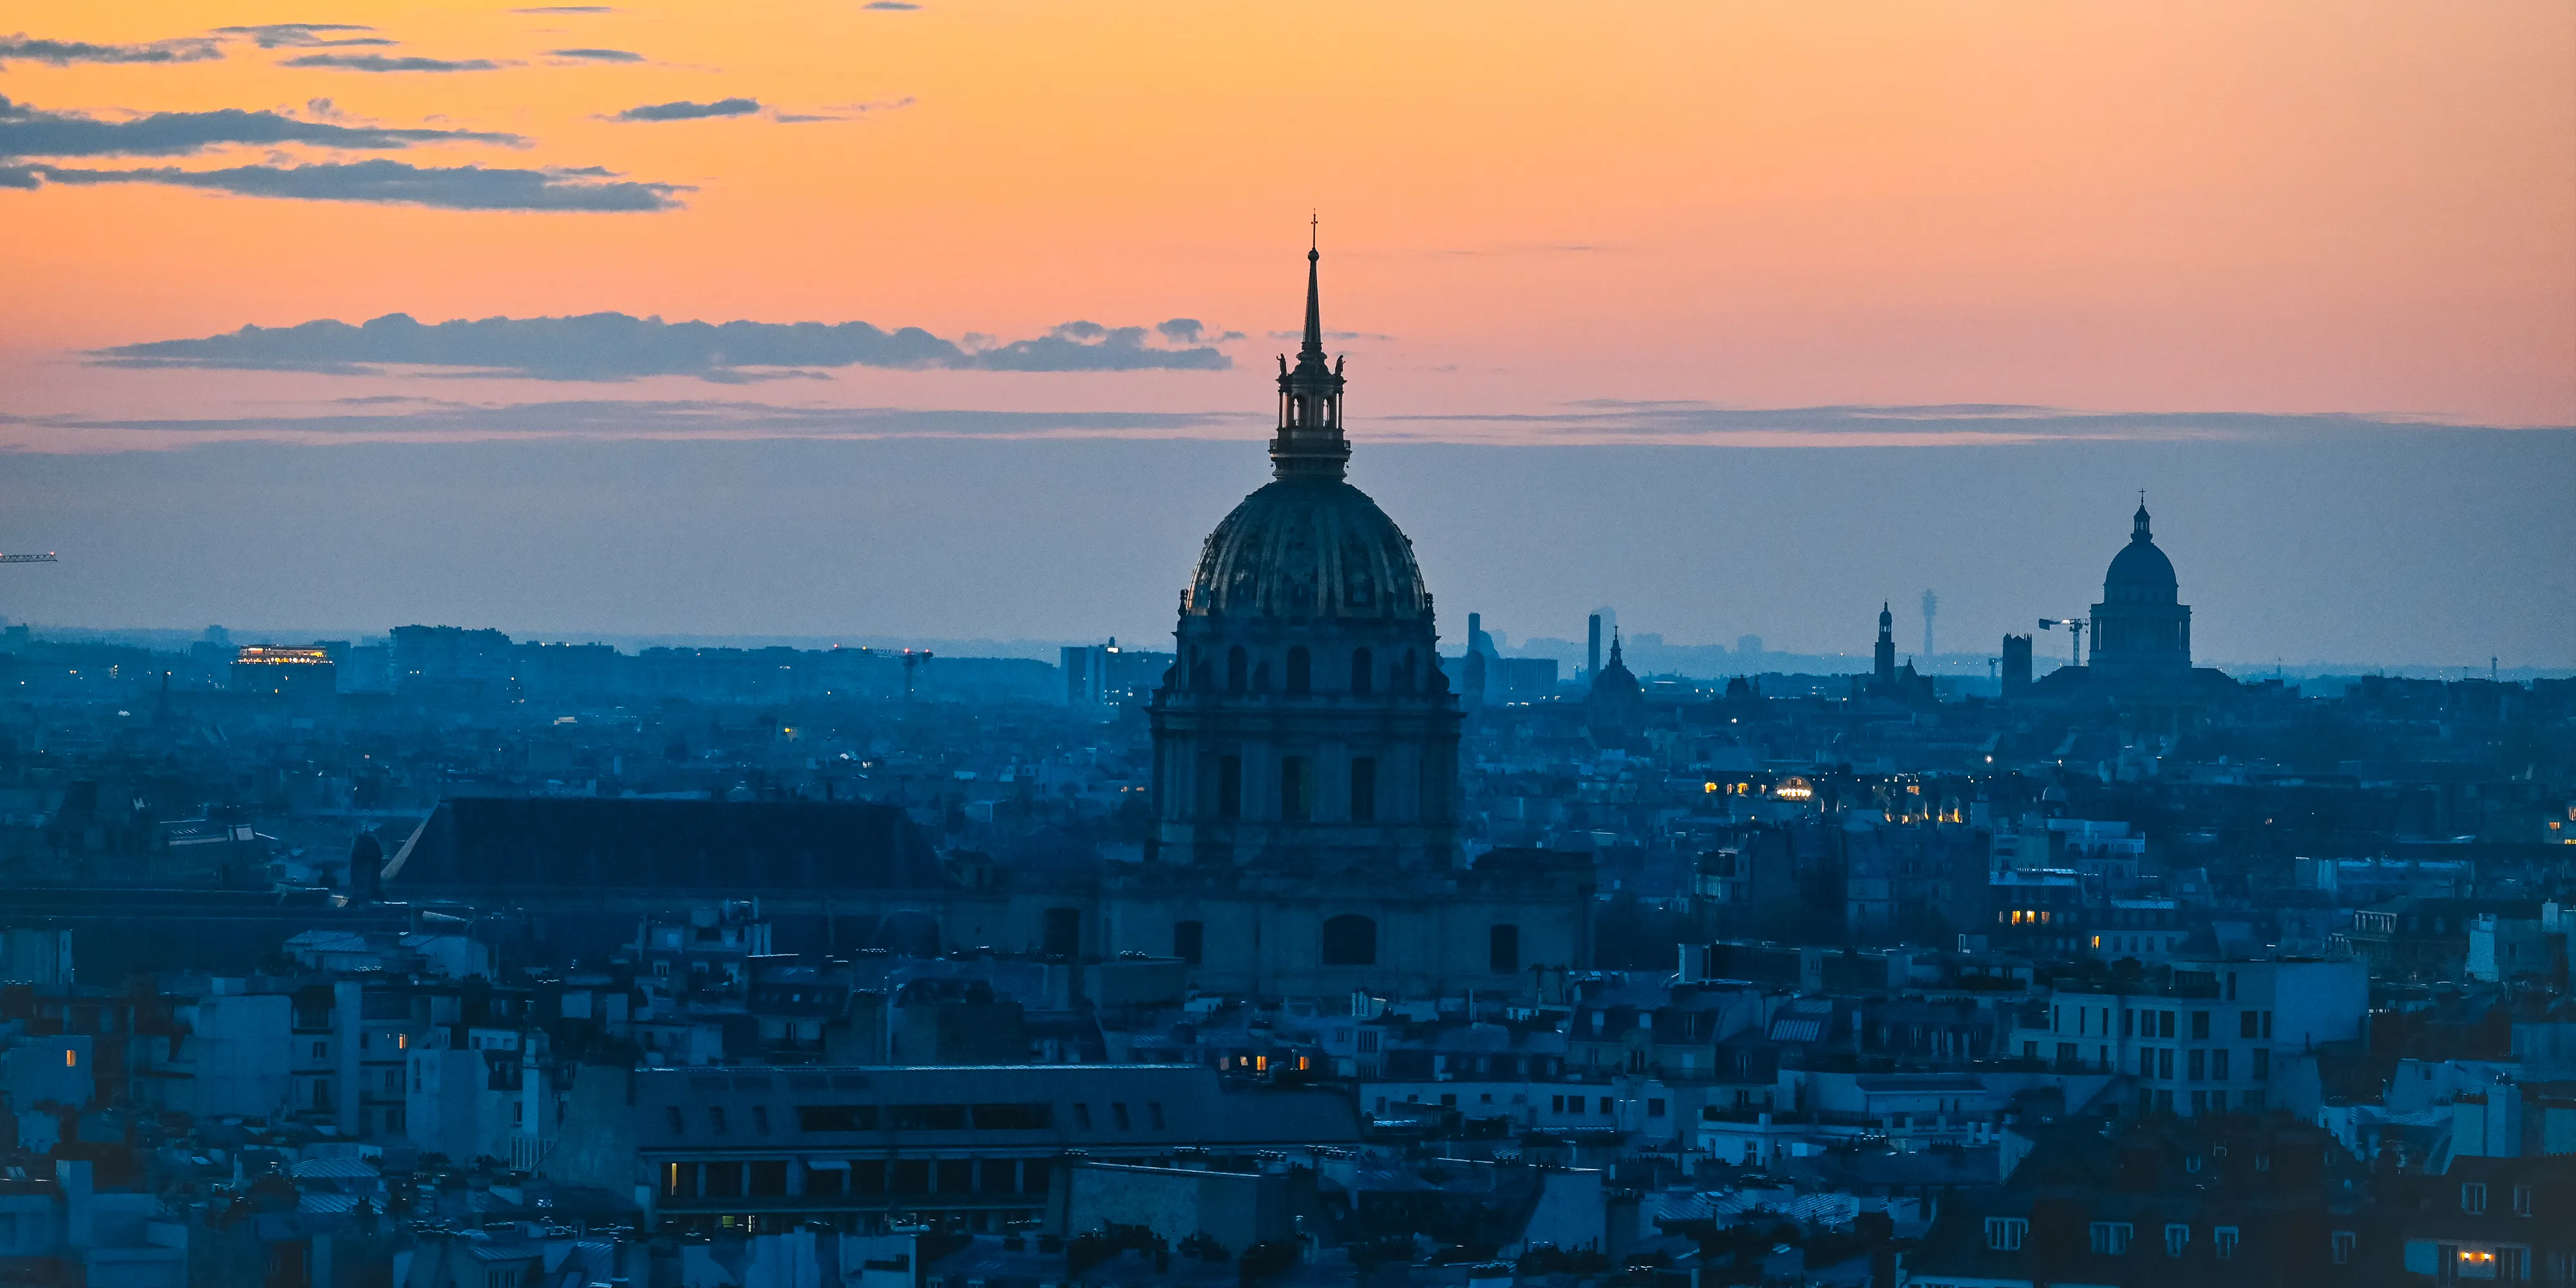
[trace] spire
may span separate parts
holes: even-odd
[[[1303,340],[1293,369],[1282,354],[1280,360],[1278,429],[1270,450],[1276,478],[1342,478],[1350,451],[1342,427],[1342,395],[1345,382],[1337,364],[1327,363],[1320,318],[1319,247],[1310,246]]]
[[[2143,542],[2151,540],[2150,517],[2145,502],[2145,491],[2140,491],[2140,504],[2133,517],[2133,541]]]
[[[1615,667],[1623,665],[1622,658],[1622,647],[1619,629],[1614,626],[1613,638],[1610,651],[1609,665]]]
[[[1324,357],[1320,316],[1318,270],[1319,249],[1309,248],[1309,278],[1306,295],[1303,340],[1300,351],[1301,364],[1310,356],[1319,361]]]

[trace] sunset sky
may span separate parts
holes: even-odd
[[[1327,324],[1351,359],[1353,432],[1363,442],[1701,445],[1708,451],[2224,438],[2400,424],[2563,433],[2576,422],[2576,7],[2559,0],[2435,3],[1008,4],[951,0],[573,6],[20,3],[0,19],[1,447],[38,455],[124,453],[252,439],[294,445],[660,438],[1110,437],[1255,441],[1266,431],[1266,372],[1294,322],[1310,214],[1320,219]],[[817,349],[782,329],[737,328],[719,343],[654,327],[317,330],[187,346],[250,325],[557,318],[612,312],[669,322],[868,323]],[[138,589],[8,586],[19,615],[141,619]],[[1187,549],[1145,565],[1154,604],[1167,599]],[[713,620],[562,623],[625,629],[744,628]],[[321,622],[318,602],[277,600],[272,619]],[[0,518],[0,549],[56,540]]]

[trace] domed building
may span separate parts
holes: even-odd
[[[1493,849],[1460,863],[1460,698],[1440,666],[1434,607],[1407,537],[1375,502],[1345,479],[1344,371],[1323,352],[1317,253],[1310,251],[1303,341],[1293,368],[1282,356],[1270,482],[1248,496],[1207,537],[1179,605],[1173,664],[1151,701],[1153,828],[1145,862],[1107,879],[1092,906],[1056,909],[1084,926],[1065,941],[1183,959],[1200,990],[1266,996],[1338,997],[1363,988],[1407,996],[1530,989],[1536,971],[1585,968],[1592,961],[1590,855]]]
[[[1375,502],[1344,478],[1350,449],[1343,427],[1344,374],[1322,349],[1317,252],[1311,251],[1303,340],[1294,369],[1281,357],[1271,482],[1246,497],[1208,536],[1181,602],[1173,668],[1149,709],[1154,741],[1155,856],[1165,863],[1312,872],[1357,862],[1393,869],[1445,870],[1454,863],[1460,705],[1439,665],[1434,610],[1408,538]]]
[[[2178,602],[2178,581],[2172,563],[2152,540],[2149,511],[2142,500],[2133,517],[2133,537],[2111,562],[2105,576],[2103,600],[2091,608],[2093,643],[2090,668],[2104,681],[2124,681],[2186,678],[2190,673],[2190,608]]]

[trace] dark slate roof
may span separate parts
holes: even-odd
[[[745,894],[763,891],[941,889],[954,884],[905,812],[892,806],[853,803],[458,797],[442,802],[386,882],[397,891],[580,890],[620,889]]]
[[[1067,1065],[715,1068],[649,1069],[633,1073],[634,1139],[642,1150],[733,1152],[764,1149],[881,1151],[889,1148],[942,1146],[1057,1149],[1174,1146],[1258,1148],[1357,1144],[1360,1136],[1355,1106],[1338,1092],[1227,1090],[1214,1071],[1199,1065]],[[840,1107],[872,1110],[864,1115],[829,1112]]]

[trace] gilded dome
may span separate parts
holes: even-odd
[[[1186,610],[1193,615],[1398,619],[1428,617],[1431,608],[1409,540],[1368,495],[1336,477],[1292,476],[1272,482],[1248,496],[1209,534],[1193,575]]]

